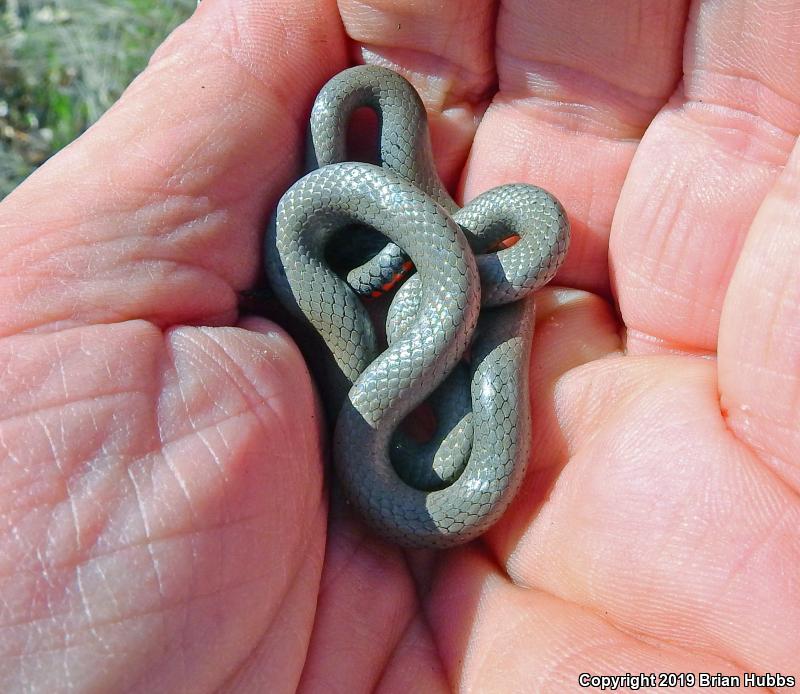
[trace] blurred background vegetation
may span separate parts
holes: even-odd
[[[134,77],[144,68],[151,53],[170,31],[194,10],[198,0],[0,0],[0,200],[35,168],[91,125],[117,98]]]

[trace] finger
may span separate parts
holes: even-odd
[[[786,159],[800,128],[800,103],[792,96],[800,91],[800,47],[794,30],[800,18],[800,6],[778,0],[753,3],[696,0],[688,30],[683,87],[653,123],[638,150],[615,217],[610,252],[620,306],[629,334],[628,350],[635,352],[660,346],[691,351],[715,351],[723,299],[747,230],[760,202]]]
[[[652,118],[672,92],[679,77],[681,45],[685,16],[685,1],[659,3],[646,0],[587,3],[552,0],[533,3],[518,0],[502,3],[498,18],[496,49],[499,90],[480,125],[467,167],[464,194],[466,200],[495,185],[522,180],[546,188],[558,197],[569,213],[573,231],[570,253],[558,276],[559,283],[594,291],[608,292],[607,246],[611,221],[618,195],[639,139]]]
[[[273,623],[294,615],[293,634],[309,633],[311,622],[301,605],[314,602],[319,581],[305,581],[303,590],[292,590],[298,576],[320,571],[326,512],[313,393],[302,357],[284,333],[263,321],[261,334],[234,328],[180,328],[164,333],[143,321],[68,330],[46,335],[16,335],[0,342],[5,397],[0,404],[0,443],[4,465],[0,491],[0,662],[13,665],[0,669],[0,690],[13,692],[31,685],[52,692],[63,688],[65,677],[80,691],[122,691],[137,687],[144,691],[213,691],[247,656]]]
[[[661,356],[608,358],[571,370],[558,381],[553,396],[569,459],[539,510],[515,545],[496,545],[498,559],[515,581],[598,612],[618,628],[692,651],[731,659],[747,671],[791,671],[800,648],[800,538],[796,532],[800,519],[796,496],[732,436],[719,412],[715,362],[706,359]]]
[[[435,156],[442,178],[451,189],[457,182],[473,138],[477,122],[494,90],[496,82],[493,57],[493,39],[496,8],[494,0],[469,0],[462,2],[444,3],[434,0],[411,2],[404,0],[341,0],[339,7],[347,33],[354,43],[354,60],[380,63],[398,71],[410,80],[420,92],[428,111]]]
[[[333,502],[324,570],[319,592],[314,628],[299,688],[300,692],[314,692],[328,689],[330,682],[336,682],[341,691],[373,691],[379,682],[396,646],[400,642],[418,607],[414,585],[401,550],[377,538],[357,520],[353,519],[344,504]]]
[[[800,218],[800,147],[796,147],[786,167],[767,196],[754,220],[735,270],[725,302],[720,328],[719,373],[721,403],[732,431],[756,451],[760,457],[796,490],[800,491],[800,336],[800,235],[798,229]]]
[[[300,160],[305,118],[316,90],[346,59],[335,3],[330,0],[296,3],[289,0],[204,0],[195,15],[171,36],[150,65],[107,115],[79,140],[36,173],[0,206],[0,304],[0,335],[37,328],[145,318],[161,325],[191,322],[232,322],[236,314],[236,291],[252,283],[259,263],[259,244],[265,217]]]
[[[436,636],[437,645],[454,691],[502,691],[579,692],[588,689],[578,683],[581,673],[599,674],[693,672],[707,671],[734,674],[740,671],[722,659],[704,656],[683,648],[669,648],[652,643],[610,625],[597,613],[538,591],[515,586],[489,561],[475,551],[459,552],[440,575],[428,602],[428,618]]]

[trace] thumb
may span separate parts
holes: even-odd
[[[345,40],[334,1],[319,0],[297,3],[290,0],[204,0],[192,18],[176,31],[157,52],[150,65],[109,112],[81,138],[49,162],[0,204],[0,336],[31,329],[143,318],[164,326],[176,323],[229,323],[235,319],[236,292],[253,281],[258,263],[258,247],[265,214],[299,162],[304,117],[320,84],[345,63]]]

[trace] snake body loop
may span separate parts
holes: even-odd
[[[483,533],[506,509],[523,479],[530,452],[529,365],[534,309],[531,293],[552,278],[567,251],[569,228],[562,206],[548,193],[528,184],[512,184],[493,189],[459,210],[440,182],[433,162],[424,108],[416,92],[403,78],[384,68],[365,66],[339,73],[322,89],[312,112],[311,129],[318,168],[299,180],[282,198],[265,244],[267,276],[278,298],[322,336],[341,387],[329,387],[327,397],[337,400],[333,452],[335,468],[348,499],[376,531],[402,545],[444,547],[465,542]],[[380,166],[345,161],[344,145],[348,119],[361,106],[371,107],[380,115]],[[388,347],[382,353],[368,314],[356,293],[373,293],[407,264],[406,253],[417,270],[395,296],[387,320]],[[329,267],[330,245],[345,246],[357,229],[379,231],[391,244],[343,278]],[[422,447],[397,432],[400,422],[431,393],[439,404],[439,429],[434,441]],[[512,247],[495,252],[489,250],[508,237],[519,238]],[[469,347],[468,366],[461,359]]]
[[[361,107],[372,109],[378,117],[379,144],[377,153],[380,166],[397,174],[430,196],[450,213],[455,212],[458,207],[439,178],[433,157],[425,108],[416,90],[404,79],[390,70],[376,66],[360,66],[345,70],[332,78],[319,93],[313,106],[310,121],[309,169],[347,161],[346,144],[347,126],[353,114]],[[379,290],[400,274],[407,255],[396,244],[388,243],[371,259],[348,273],[348,282],[358,294],[369,294]]]
[[[357,109],[364,107],[372,108],[379,119],[379,164],[410,182],[437,202],[448,212],[455,212],[458,207],[440,180],[433,158],[426,112],[419,95],[410,83],[389,69],[376,66],[360,66],[345,70],[333,77],[321,90],[313,106],[310,121],[310,130],[317,167],[347,161],[346,144],[346,129],[350,118]]]

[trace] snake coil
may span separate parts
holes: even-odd
[[[364,65],[337,74],[319,93],[311,115],[312,161],[316,168],[294,184],[282,198],[266,236],[267,279],[281,303],[318,333],[327,348],[330,371],[325,397],[335,400],[334,465],[348,499],[376,531],[403,546],[447,548],[479,536],[502,515],[522,482],[530,453],[529,362],[534,320],[533,292],[551,280],[566,254],[570,228],[561,204],[545,190],[524,183],[494,187],[460,210],[439,180],[432,157],[425,108],[409,82],[388,69]],[[365,105],[379,115],[380,166],[346,161],[345,136],[351,115]],[[365,228],[384,235],[390,243],[343,278],[329,263],[330,246],[345,246]],[[415,271],[395,295],[387,317],[388,348],[381,350],[368,312],[358,294],[377,294],[407,269],[409,256]],[[438,429],[431,444],[418,445],[397,431],[404,418],[430,395],[438,404]],[[491,250],[508,237],[519,238],[509,249]]]

